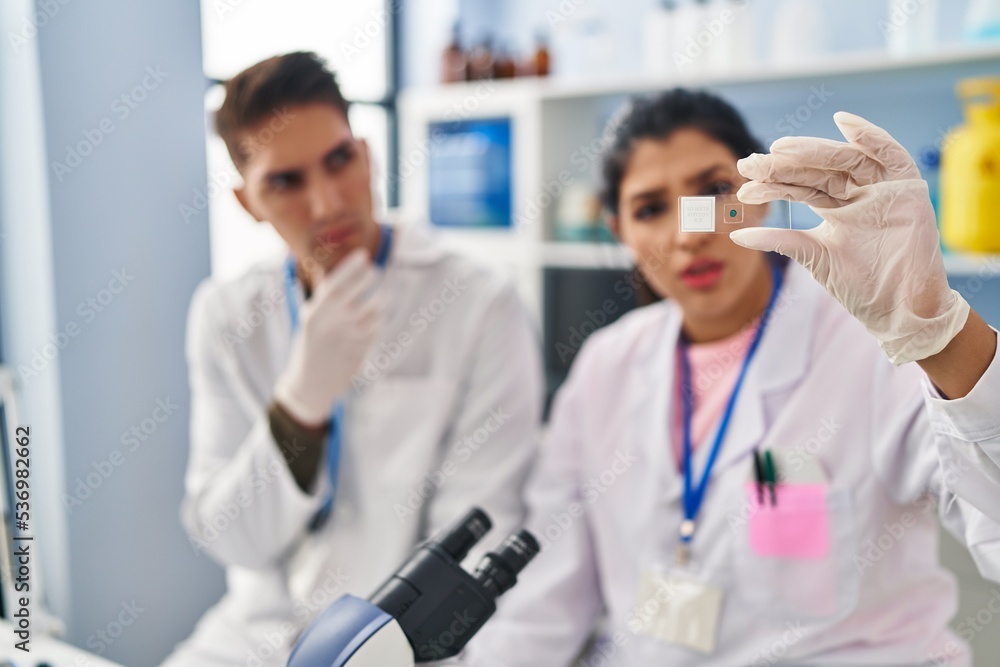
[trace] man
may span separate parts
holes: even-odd
[[[441,248],[417,228],[380,225],[373,217],[368,146],[351,134],[345,102],[332,74],[313,53],[293,53],[261,61],[230,80],[215,124],[245,182],[234,193],[253,218],[271,223],[290,249],[287,262],[259,265],[232,282],[206,280],[194,294],[189,317],[187,350],[192,392],[191,450],[182,516],[193,543],[226,566],[228,592],[164,664],[187,667],[283,665],[298,634],[324,607],[345,592],[367,597],[405,558],[416,543],[478,504],[493,518],[495,528],[484,546],[493,546],[522,521],[521,486],[533,459],[542,398],[540,362],[534,333],[512,286],[495,274]]]

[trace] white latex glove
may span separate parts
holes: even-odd
[[[314,275],[315,290],[300,312],[299,327],[294,336],[289,362],[276,383],[274,397],[296,420],[308,426],[320,425],[328,419],[335,403],[351,387],[351,378],[360,367],[377,334],[379,326],[379,308],[372,289],[376,280],[376,272],[363,249],[357,249],[345,257],[328,276]]]
[[[809,205],[824,221],[811,231],[752,228],[731,232],[732,241],[749,248],[782,253],[800,263],[877,338],[890,360],[896,364],[923,359],[940,352],[963,327],[971,310],[967,302],[948,285],[934,212],[928,196],[927,185],[909,154],[884,130],[855,115],[839,111],[833,118],[848,143],[817,138],[789,137],[775,141],[768,155],[754,154],[738,162],[738,170],[750,180],[737,193],[740,200],[753,205],[783,198]]]

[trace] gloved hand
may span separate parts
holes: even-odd
[[[299,327],[294,336],[289,362],[277,381],[273,397],[294,419],[307,426],[318,426],[327,420],[336,401],[349,390],[353,374],[360,368],[369,348],[376,338],[379,322],[379,305],[372,291],[376,278],[376,272],[363,249],[358,249],[345,256],[329,275],[323,276],[321,271],[313,277],[314,293],[301,309]]]
[[[732,241],[748,248],[779,252],[799,262],[876,337],[893,364],[924,359],[941,351],[964,326],[971,310],[967,302],[948,285],[934,212],[928,196],[928,188],[912,158],[886,131],[853,114],[839,112],[833,117],[848,143],[816,138],[787,137],[774,142],[769,155],[754,154],[738,162],[738,170],[750,180],[737,193],[740,200],[752,205],[783,198],[809,205],[824,221],[812,230],[744,229],[731,232]]]

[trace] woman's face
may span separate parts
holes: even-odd
[[[621,182],[618,214],[612,221],[612,227],[619,237],[635,254],[639,268],[655,291],[676,300],[684,312],[685,321],[707,331],[727,328],[727,320],[759,316],[751,311],[766,302],[770,288],[768,264],[764,254],[738,246],[725,234],[691,234],[679,232],[677,198],[683,196],[735,194],[745,180],[736,169],[737,158],[726,145],[695,129],[680,129],[664,140],[640,139],[634,147]],[[737,330],[745,321],[734,324]]]

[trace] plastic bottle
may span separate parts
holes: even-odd
[[[971,0],[966,12],[964,23],[964,38],[967,43],[980,43],[1000,40],[1000,0]]]
[[[673,36],[674,50],[672,57],[675,71],[685,74],[690,74],[705,71],[709,66],[708,50],[712,45],[709,32],[705,29],[704,24],[707,19],[707,0],[686,0],[677,7],[675,12]]]
[[[754,39],[755,24],[754,13],[755,3],[742,0],[715,0],[708,4],[708,18],[705,26],[715,38],[709,50],[709,68],[715,71],[729,72],[742,69],[749,69],[754,59]]]
[[[886,20],[878,24],[885,37],[888,52],[895,57],[903,57],[931,52],[935,49],[937,42],[938,8],[936,0],[888,0]]]
[[[928,147],[920,151],[917,157],[917,163],[920,169],[922,177],[928,183],[929,195],[938,221],[940,221],[940,211],[939,207],[940,197],[940,175],[941,153],[937,148],[932,147]]]
[[[770,40],[770,57],[772,64],[783,68],[806,60],[814,60],[827,53],[829,42],[829,27],[822,0],[782,0],[774,22],[774,31]]]
[[[655,76],[665,75],[673,70],[673,54],[675,46],[673,38],[674,23],[677,6],[675,0],[662,0],[652,7],[646,16],[643,27],[643,60],[644,70],[647,74]]]
[[[941,229],[944,242],[950,249],[974,252],[1000,253],[1000,150],[1000,77],[984,77],[960,81],[956,91],[964,104],[966,123],[952,131],[945,140],[941,166]]]

